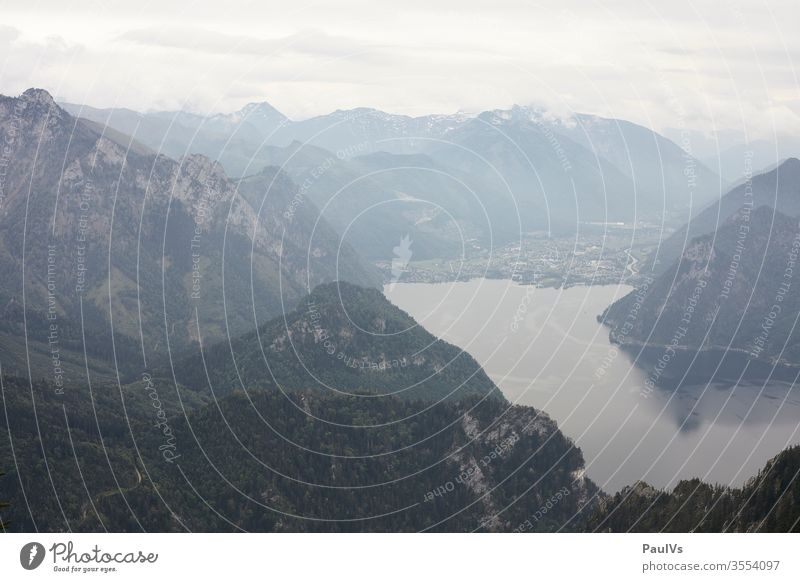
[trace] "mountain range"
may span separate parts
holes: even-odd
[[[0,521],[19,531],[179,531],[192,530],[317,531],[511,531],[556,495],[559,503],[534,529],[581,528],[600,493],[585,475],[582,454],[548,416],[532,408],[510,405],[471,356],[431,335],[379,293],[376,273],[335,231],[287,173],[271,165],[242,178],[231,179],[219,164],[196,152],[174,160],[107,126],[71,116],[41,90],[29,90],[19,97],[0,99],[0,130],[13,155],[4,180],[0,252],[4,312],[0,375],[4,408],[0,466],[12,469],[0,482],[0,498],[12,502]]]
[[[494,244],[529,229],[570,232],[586,222],[631,221],[676,222],[700,205],[716,201],[720,180],[688,152],[643,126],[588,116],[558,119],[532,108],[413,118],[360,108],[295,123],[262,102],[232,114],[148,113],[58,105],[44,90],[32,89],[17,98],[0,96],[0,306],[0,388],[5,414],[0,417],[0,469],[2,527],[15,531],[622,531],[639,527],[693,529],[701,509],[713,516],[700,529],[796,531],[796,448],[780,453],[755,480],[738,491],[690,481],[665,494],[640,483],[611,498],[588,479],[582,452],[543,411],[510,403],[470,354],[433,336],[380,293],[381,276],[371,262],[388,259],[399,273],[411,257],[458,256],[469,245]],[[630,350],[693,353],[724,347],[723,353],[747,354],[752,366],[793,366],[800,354],[794,327],[774,319],[766,337],[759,335],[776,299],[785,318],[800,316],[786,269],[798,252],[797,217],[791,200],[797,161],[793,159],[761,178],[757,204],[746,204],[748,184],[716,203],[722,226],[703,233],[704,213],[685,231],[692,235],[670,265],[604,313],[613,340]],[[692,315],[676,344],[673,340],[689,304]],[[780,195],[769,205],[770,186]],[[776,504],[782,515],[769,521]]]
[[[403,215],[411,229],[421,222],[419,256],[457,256],[466,240],[507,243],[530,229],[572,234],[585,223],[642,221],[678,227],[692,211],[717,200],[725,184],[704,164],[659,133],[629,122],[579,114],[564,119],[532,107],[487,111],[474,115],[463,114],[410,117],[364,107],[292,122],[266,103],[252,104],[236,113],[203,117],[182,112],[137,113],[118,109],[96,109],[80,105],[64,105],[73,114],[130,134],[153,149],[175,156],[198,152],[218,160],[234,176],[257,172],[262,166],[282,160],[298,183],[310,182],[309,191],[321,209],[324,201],[335,199],[330,215],[325,207],[322,214],[344,233],[344,226],[353,226],[352,245],[363,254],[375,249],[367,242],[381,237],[387,211]],[[330,159],[336,170],[304,164],[298,157]],[[380,151],[380,173],[371,170]],[[442,226],[448,231],[437,237],[432,231]],[[364,211],[363,225],[352,215]],[[425,154],[426,158],[408,158],[409,154]],[[409,210],[409,198],[416,200]]]
[[[282,312],[284,301],[294,303],[320,283],[342,279],[369,286],[381,283],[378,273],[343,242],[310,202],[297,205],[298,188],[287,175],[273,167],[244,178],[231,180],[219,164],[197,153],[176,160],[160,155],[119,132],[74,117],[59,107],[44,90],[31,89],[18,98],[0,97],[0,135],[9,145],[9,162],[4,174],[0,239],[0,302],[4,310],[2,330],[6,338],[22,337],[45,367],[71,352],[92,354],[109,364],[144,367],[148,355],[159,357],[196,341],[237,335]],[[7,370],[27,368],[30,353],[6,360]],[[130,358],[115,361],[115,351],[139,351],[138,363]],[[259,198],[258,208],[247,200]]]

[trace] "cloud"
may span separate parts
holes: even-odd
[[[431,112],[474,111],[536,102],[561,112],[579,111],[629,119],[658,129],[688,123],[702,130],[729,127],[754,133],[800,132],[800,108],[796,67],[800,54],[800,40],[791,25],[800,17],[800,8],[794,0],[768,0],[762,3],[730,2],[722,9],[714,0],[677,0],[669,4],[626,0],[537,2],[529,0],[408,0],[401,4],[387,0],[348,0],[295,3],[277,12],[271,4],[226,0],[223,19],[219,2],[203,1],[138,5],[132,2],[81,0],[69,4],[45,0],[29,5],[18,3],[3,9],[6,26],[0,27],[0,93],[18,93],[30,86],[44,86],[64,100],[100,106],[122,106],[142,110],[186,107],[203,113],[234,110],[251,101],[268,101],[291,117],[298,118],[364,105],[415,116]],[[679,120],[671,100],[678,101],[683,114]]]
[[[262,38],[229,34],[205,29],[187,28],[146,28],[128,31],[118,36],[115,42],[126,42],[151,47],[170,48],[224,55],[237,54],[265,56],[293,53],[312,57],[327,58],[352,55],[382,49],[380,45],[374,43],[360,42],[351,38],[331,35],[319,30],[312,29],[277,38]]]

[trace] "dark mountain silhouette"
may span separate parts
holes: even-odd
[[[664,241],[652,255],[648,263],[642,267],[644,273],[652,272],[659,273],[669,268],[682,253],[687,243],[696,237],[712,233],[720,227],[732,216],[743,207],[756,208],[760,206],[768,206],[792,217],[800,216],[800,159],[789,158],[775,168],[761,174],[749,176],[732,189],[718,201],[703,209],[692,218],[687,225],[677,231]]]
[[[658,377],[711,376],[737,379],[742,374],[764,377],[782,374],[772,366],[789,367],[785,372],[791,376],[800,355],[800,330],[796,324],[800,311],[800,296],[797,292],[796,263],[800,242],[800,225],[797,220],[766,206],[754,209],[744,208],[729,218],[716,232],[697,237],[688,244],[681,258],[671,268],[609,307],[601,318],[611,329],[611,339],[636,352],[644,348],[640,363],[652,364],[651,359],[667,354],[668,365],[659,367]]]
[[[764,468],[740,489],[704,483],[698,479],[682,481],[670,492],[657,490],[641,482],[625,488],[610,498],[603,499],[589,524],[589,531],[630,532],[800,532],[800,447],[795,446],[780,453],[768,462]]]

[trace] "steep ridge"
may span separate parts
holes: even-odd
[[[0,98],[0,136],[11,146],[3,183],[0,231],[0,302],[4,307],[3,333],[27,337],[27,345],[43,344],[57,367],[59,351],[85,351],[108,363],[116,363],[141,367],[146,353],[164,356],[168,340],[176,348],[198,341],[200,335],[212,339],[240,333],[281,312],[283,301],[293,302],[321,282],[345,278],[370,286],[380,282],[376,271],[364,265],[347,244],[340,248],[338,236],[323,220],[320,224],[313,204],[296,204],[297,186],[273,170],[237,181],[229,179],[220,165],[198,154],[175,160],[151,152],[115,131],[107,138],[97,126],[75,118],[57,106],[44,90],[29,89],[19,98]],[[268,191],[260,208],[252,208],[240,191]]]
[[[697,237],[689,243],[680,259],[668,270],[632,292],[608,308],[601,318],[611,328],[610,335],[612,340],[637,352],[644,347],[641,364],[656,360],[655,378],[688,376],[737,378],[741,374],[759,377],[793,375],[800,356],[800,331],[796,325],[800,309],[800,297],[796,292],[797,259],[800,248],[800,226],[797,220],[766,206],[754,209],[744,208],[730,218],[714,233]],[[695,358],[700,351],[703,357]]]
[[[233,390],[276,386],[285,390],[314,388],[324,393],[342,394],[393,395],[405,399],[430,402],[474,396],[488,397],[504,400],[499,390],[469,354],[431,335],[407,314],[391,304],[378,290],[337,282],[319,286],[293,310],[232,341],[213,345],[178,362],[175,367],[180,382],[199,391],[210,389],[217,395]]]
[[[663,241],[642,268],[642,272],[658,274],[669,268],[682,255],[685,245],[696,237],[712,233],[743,207],[752,209],[762,206],[768,206],[792,217],[800,217],[800,160],[791,157],[778,166],[764,173],[753,175],[754,169],[745,157],[744,179],[719,200],[702,209],[682,228]]]

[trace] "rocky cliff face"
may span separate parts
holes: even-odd
[[[281,312],[284,302],[294,303],[317,283],[345,278],[367,285],[377,284],[379,277],[344,244],[338,256],[339,236],[323,221],[317,225],[317,209],[299,197],[295,184],[272,171],[239,180],[228,179],[220,165],[198,154],[176,161],[151,151],[116,131],[68,115],[44,90],[30,89],[18,98],[0,97],[0,164],[2,176],[0,199],[0,299],[9,316],[2,326],[7,334],[28,334],[29,343],[82,352],[84,340],[90,353],[108,359],[113,344],[116,348],[164,354],[168,342],[175,349],[204,337],[210,341],[254,328],[260,322]],[[263,204],[255,209],[241,192],[262,191]]]

